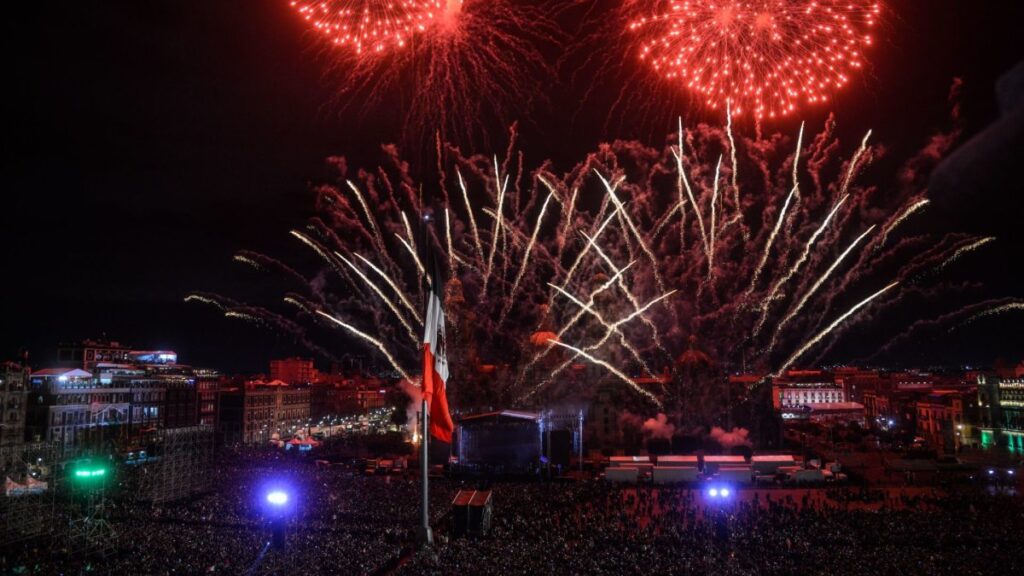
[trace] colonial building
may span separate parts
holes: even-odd
[[[1024,378],[1004,378],[982,375],[978,379],[978,399],[980,442],[983,448],[1004,447],[1015,453],[1024,453]]]
[[[965,442],[965,438],[970,434],[964,416],[965,397],[963,392],[954,390],[936,390],[917,401],[917,434],[929,441],[931,445],[948,452],[957,452]]]
[[[818,404],[826,404],[841,403],[847,400],[842,386],[838,385],[830,374],[820,371],[786,371],[786,373],[773,381],[773,402],[776,408],[782,410]]]
[[[295,429],[306,425],[310,418],[310,387],[291,387],[283,382],[275,381],[270,382],[254,381],[243,385],[222,391],[220,397],[220,424],[225,443],[255,444],[269,441],[275,437],[287,435]]]
[[[200,422],[201,413],[209,419],[216,401],[207,390],[206,405],[200,406],[197,381],[217,380],[217,372],[177,364],[177,355],[171,350],[146,351],[130,350],[115,343],[99,345],[91,340],[78,346],[63,348],[65,357],[89,366],[91,370],[79,368],[47,368],[30,373],[26,425],[28,439],[54,441],[65,446],[78,446],[111,440],[114,434],[132,434],[164,428],[180,428],[194,426]]]
[[[32,372],[29,379],[30,383],[26,425],[28,439],[32,441],[53,441],[65,446],[76,446],[86,444],[91,440],[102,436],[109,427],[128,422],[132,392],[125,381],[101,380],[88,371],[77,369],[50,368]]]

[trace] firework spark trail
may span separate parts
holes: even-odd
[[[573,223],[572,219],[575,214],[575,207],[578,194],[578,188],[573,187],[568,206],[565,213],[565,221],[561,235],[559,237],[559,242],[558,249],[560,253],[564,248],[564,240],[569,237]]]
[[[612,213],[607,216],[594,235],[587,243],[577,256],[567,272],[563,281],[560,287],[564,289],[569,285],[578,267],[584,259],[590,249],[594,247],[596,241],[601,235],[608,225],[616,216],[619,208],[615,208]],[[553,294],[552,292],[548,301],[550,305]]]
[[[450,216],[449,210],[446,206],[444,210],[445,222],[445,235],[447,247],[448,259],[448,269],[454,272],[456,271],[455,264],[455,254],[452,240]]]
[[[417,266],[419,273],[418,284],[422,286],[425,276],[428,287],[432,282],[432,276],[427,274],[424,266],[420,260],[416,242],[412,230],[405,212],[401,211],[401,217],[407,237],[407,242],[402,242],[405,246],[407,250],[412,256]],[[397,237],[402,240],[400,236],[396,233]]]
[[[931,202],[927,199],[921,199],[912,204],[903,212],[889,225],[882,231],[881,239],[875,250],[879,249],[886,244],[889,234],[900,224],[913,214],[926,206]]]
[[[956,261],[963,255],[979,248],[996,240],[996,237],[983,237],[972,242],[964,246],[959,247],[953,254],[936,267],[935,272],[938,272],[944,269],[950,264]]]
[[[624,181],[624,177],[620,177],[613,186],[608,180],[595,169],[595,173],[603,184],[609,196],[617,209],[618,214],[623,218],[636,241],[651,263],[651,269],[660,290],[665,291],[665,284],[660,272],[657,259],[632,220],[615,193],[615,189]]]
[[[664,229],[676,212],[683,208],[684,204],[677,202],[659,219],[649,237],[652,240],[656,239]]]
[[[727,115],[726,132],[729,143],[730,156],[731,162],[731,186],[733,191],[736,215],[732,218],[727,225],[738,223],[741,228],[744,241],[749,242],[749,233],[743,223],[743,211],[739,193],[737,160],[735,143],[732,131],[732,117],[731,104],[727,104]]]
[[[599,256],[602,258],[612,271],[616,273],[617,283],[620,290],[627,298],[635,311],[639,310],[641,306],[639,302],[633,293],[626,285],[623,278],[615,264],[593,239],[582,232],[581,233],[593,247]],[[666,356],[670,356],[661,341],[659,331],[655,323],[646,317],[641,315],[641,320],[652,332],[652,338],[656,345]],[[644,368],[647,373],[653,373],[646,364],[641,360]]]
[[[400,212],[403,226],[406,233],[406,237],[410,245],[414,247],[416,246],[415,238],[406,213],[404,210]]]
[[[283,299],[284,302],[292,305],[306,313],[311,315],[315,313],[315,311],[308,304],[293,296],[285,296]]]
[[[459,185],[468,216],[474,242],[477,251],[479,266],[483,266],[484,251],[483,250],[472,206],[469,199],[465,182],[460,170],[456,169],[457,176]]]
[[[850,183],[854,175],[860,159],[867,149],[867,143],[872,133],[872,130],[868,130],[863,138],[859,147],[851,159],[850,164],[843,181],[839,193],[846,195]]]
[[[685,189],[692,208],[696,215],[701,235],[706,256],[710,259],[709,250],[709,243],[700,209],[693,194],[693,191],[687,178],[683,162],[684,154],[683,142],[684,134],[681,117],[679,117],[678,140],[678,147],[672,151],[676,160],[677,176],[677,190],[680,198],[680,202],[684,202],[683,189]],[[681,247],[685,246],[685,229],[681,224],[680,229],[680,237]]]
[[[636,263],[635,259],[620,269],[614,270],[613,276],[593,290],[589,295],[587,303],[580,308],[559,330],[557,334],[559,338],[566,333],[586,314],[588,310],[594,306],[596,297],[608,289],[621,279],[624,273]],[[557,291],[564,294],[569,294],[562,288],[549,283],[547,284]],[[538,358],[543,355],[542,353]]]
[[[638,385],[631,379],[612,365],[592,355],[585,351],[570,345],[553,340],[549,340],[554,344],[565,348],[574,352],[578,357],[581,356],[585,358],[589,361],[604,368],[627,384],[635,391],[652,401],[657,407],[661,408],[662,404],[660,400],[651,393]]]
[[[492,234],[492,242],[487,261],[486,272],[484,278],[483,291],[486,295],[488,282],[491,277],[493,269],[493,263],[498,241],[501,233],[503,218],[503,206],[509,178],[507,173],[503,183],[498,164],[497,156],[494,156],[495,183],[497,188],[497,206],[494,216],[494,228]]]
[[[570,318],[558,331],[556,335],[556,340],[561,338],[586,314],[586,310],[594,305],[596,297],[611,287],[636,261],[631,261],[624,267],[616,271],[614,275],[595,289],[591,291],[587,303]],[[553,349],[554,345],[549,342],[547,346],[541,351],[534,354],[533,356],[520,372],[516,382],[517,387],[521,383],[523,379],[533,366]],[[564,292],[562,288],[553,285],[550,282],[548,285],[560,292]]]
[[[411,379],[400,366],[384,344],[380,341],[350,325],[335,317],[318,309],[317,314],[344,328],[352,334],[375,346],[389,362],[394,369],[400,374],[403,379],[411,381]]]
[[[786,360],[774,374],[775,377],[782,373],[800,357],[812,347],[819,342],[834,329],[858,310],[872,301],[876,298],[899,284],[898,282],[893,282],[855,305],[846,312],[840,316],[828,326],[809,340],[799,348]]]
[[[799,182],[797,177],[797,173],[804,129],[804,123],[801,123],[796,149],[794,154],[793,167],[793,186],[789,193],[781,210],[777,221],[766,243],[764,251],[759,263],[754,271],[750,285],[746,291],[747,297],[751,294],[755,288],[769,256],[773,244],[782,226],[788,209],[795,194],[797,194],[799,189]]]
[[[716,205],[718,201],[719,179],[720,171],[722,160],[722,156],[720,155],[716,164],[713,186],[710,215],[710,240],[708,254],[708,277],[712,276],[714,269],[714,258],[716,247]]]
[[[617,328],[608,323],[599,312],[593,309],[592,305],[589,306],[575,297],[570,293],[560,289],[556,286],[549,283],[549,286],[558,291],[575,304],[580,307],[582,312],[589,314],[595,318],[602,326],[613,331],[619,338],[620,344],[632,355],[634,359],[641,367],[644,373],[649,374],[653,373],[636,348],[627,340],[625,335]]]
[[[184,298],[184,302],[198,302],[214,306],[222,311],[226,311],[227,307],[216,298],[197,293],[193,293],[188,295]]]
[[[309,280],[289,266],[274,258],[255,252],[248,250],[240,250],[235,256],[235,260],[247,264],[260,271],[265,272],[277,271],[285,275],[298,286],[306,286]]]
[[[1013,311],[1024,311],[1024,302],[1018,301],[1000,305],[978,313],[974,314],[952,329],[959,328],[986,317],[1002,314]]]
[[[335,261],[331,256],[321,245],[302,233],[296,230],[291,230],[290,234],[308,246],[324,260],[341,277],[354,284],[353,280],[345,270],[337,265]]]
[[[410,313],[417,323],[422,326],[423,320],[404,292],[400,288],[390,277],[386,272],[377,266],[371,261],[358,253],[353,254],[368,266],[383,279],[394,292],[402,304]]]
[[[910,341],[921,342],[922,331],[933,330],[954,323],[948,330],[951,332],[976,320],[987,316],[996,315],[1017,310],[1024,310],[1024,300],[1013,298],[1001,298],[977,303],[964,306],[938,317],[918,320],[895,336],[862,361],[871,362],[903,344]]]
[[[521,280],[526,271],[533,248],[538,236],[543,219],[550,201],[554,194],[554,190],[550,183],[546,181],[543,177],[539,177],[540,181],[550,190],[544,201],[534,227],[533,232],[525,249],[521,264],[515,278],[504,308],[499,319],[499,326],[504,323],[505,318],[512,307]]]
[[[395,232],[395,236],[410,255],[414,263],[415,263],[418,274],[418,282],[422,283],[425,276],[428,283],[431,281],[430,276],[426,276],[426,271],[417,253],[416,248],[407,241],[399,234]]]
[[[237,319],[247,321],[259,326],[266,326],[266,322],[257,316],[244,312],[236,310],[228,310],[223,313],[225,318]]]
[[[757,325],[754,331],[755,336],[760,333],[768,317],[771,304],[776,298],[782,286],[787,282],[798,272],[800,268],[810,255],[811,250],[818,238],[825,230],[832,219],[847,199],[849,195],[843,195],[826,217],[820,226],[811,236],[806,243],[800,256],[788,270],[785,275],[779,278],[761,304],[761,315]]]
[[[233,256],[233,260],[250,266],[256,270],[263,271],[262,267],[259,263],[243,254],[240,253]]]
[[[384,293],[382,289],[371,280],[352,262],[339,253],[335,252],[335,255],[354,271],[363,282],[379,297],[398,320],[406,331],[414,345],[420,343],[414,332],[412,327],[398,308]]]
[[[587,346],[585,350],[590,351],[597,350],[606,343],[619,327],[640,316],[652,306],[666,299],[675,293],[675,289],[652,300],[641,308],[621,319],[615,322],[606,325],[606,330],[602,337],[595,342]],[[529,397],[557,376],[563,370],[571,364],[573,358],[570,358],[553,370],[548,377],[522,398]]]
[[[377,247],[382,253],[386,253],[383,238],[377,225],[376,220],[373,216],[365,199],[358,187],[350,180],[346,180],[346,183],[355,195],[359,203],[363,210],[366,219],[370,227],[373,237],[377,243]]]
[[[832,264],[805,293],[794,307],[777,323],[767,350],[769,353],[773,349],[782,330],[786,325],[790,321],[797,316],[810,299],[827,280],[843,261],[854,249],[876,226],[872,225],[859,236],[836,258]]]

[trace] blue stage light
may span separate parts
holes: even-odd
[[[714,498],[715,497],[717,497],[719,493],[717,488],[711,488],[709,491],[709,495]]]
[[[275,490],[267,494],[266,498],[269,503],[274,505],[279,506],[285,505],[288,501],[288,494],[284,492],[279,490]]]

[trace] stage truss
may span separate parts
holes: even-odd
[[[56,495],[59,484],[59,449],[53,442],[39,442],[0,447],[0,469],[4,483],[4,490],[0,495],[0,548],[5,548],[14,544],[50,535],[58,524],[56,520],[57,508]],[[45,483],[45,489],[39,484],[29,487],[29,477],[33,483]],[[8,479],[25,489],[7,485]]]
[[[134,499],[156,503],[171,502],[191,497],[209,490],[210,485],[208,472],[213,462],[214,444],[214,432],[211,426],[194,426],[189,427],[158,430],[147,436],[142,444],[146,450],[145,459],[133,466],[132,474],[135,479],[133,493]]]

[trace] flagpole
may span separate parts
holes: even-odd
[[[418,544],[423,547],[427,547],[432,546],[433,542],[432,533],[429,520],[428,467],[429,469],[428,454],[429,430],[429,413],[427,400],[423,398],[421,407],[422,411],[421,424],[422,422],[421,439],[421,452],[420,456],[421,464],[422,488],[421,522],[417,536]]]

